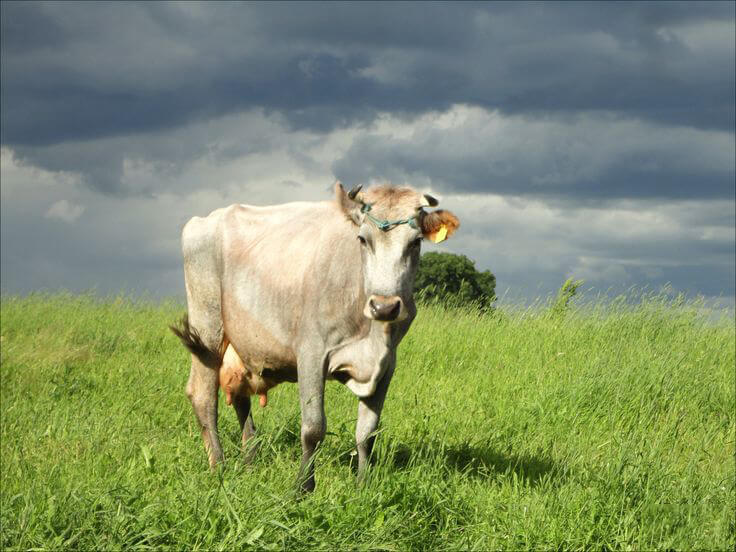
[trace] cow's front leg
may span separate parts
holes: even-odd
[[[358,454],[358,476],[361,477],[369,464],[372,451],[375,440],[375,431],[377,430],[387,391],[394,371],[395,361],[393,358],[391,364],[377,386],[375,393],[369,397],[363,398],[359,400],[357,425],[356,426],[356,442]]]
[[[301,491],[306,492],[312,492],[315,486],[314,469],[314,454],[317,447],[323,440],[326,432],[326,421],[324,409],[324,394],[325,376],[321,361],[317,359],[304,360],[300,359],[298,380],[301,411],[301,441],[303,453],[298,480]]]
[[[246,463],[252,462],[257,451],[257,445],[253,441],[256,431],[252,416],[250,395],[237,395],[233,397],[233,402],[238,418],[241,430],[242,446],[244,454],[244,459]]]

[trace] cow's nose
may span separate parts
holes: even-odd
[[[380,321],[390,322],[396,320],[401,310],[401,299],[397,297],[383,297],[373,296],[369,299],[368,306],[371,318]]]

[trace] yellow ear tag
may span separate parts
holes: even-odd
[[[445,224],[441,224],[440,228],[432,237],[432,241],[435,243],[439,243],[445,240],[447,235],[447,228]]]

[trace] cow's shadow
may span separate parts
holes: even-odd
[[[545,454],[502,452],[489,445],[465,442],[452,444],[444,443],[437,439],[426,440],[419,446],[412,446],[384,434],[377,436],[378,441],[371,461],[373,465],[379,464],[398,471],[408,470],[428,465],[442,464],[449,470],[475,479],[492,480],[512,476],[523,485],[536,486],[544,483],[556,486],[566,478],[567,469]],[[300,451],[300,439],[296,419],[280,425],[274,434],[258,434],[255,445],[267,445],[261,447],[258,456],[282,453],[286,450],[292,450],[298,455]],[[357,455],[354,448],[344,450],[344,443],[350,441],[352,437],[346,430],[338,432],[339,445],[330,447],[327,455],[339,464],[349,465],[353,471],[357,471]],[[233,441],[234,451],[239,445],[239,433]]]
[[[490,479],[512,475],[524,485],[535,486],[546,480],[555,485],[565,478],[565,470],[548,457],[523,454],[504,453],[487,446],[465,443],[450,445],[433,442],[426,444],[419,452],[402,443],[392,442],[386,444],[386,453],[376,458],[378,462],[387,464],[398,470],[403,470],[429,462],[437,462],[434,451],[440,456],[439,460],[449,469],[469,477],[480,479]]]

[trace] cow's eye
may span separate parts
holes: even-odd
[[[357,238],[361,245],[366,246],[367,244],[367,243],[364,237],[360,235],[358,235]]]

